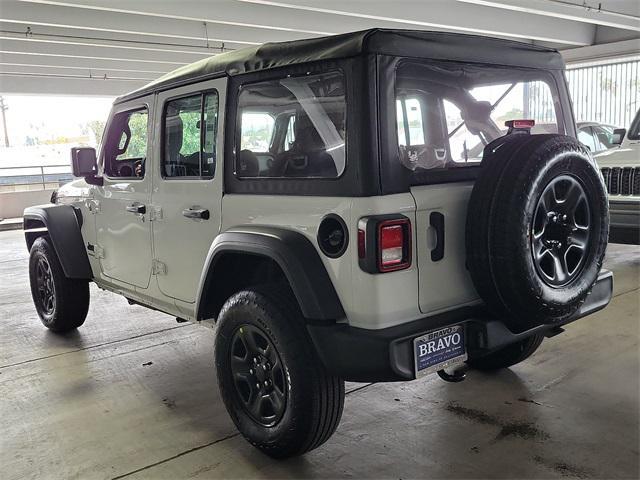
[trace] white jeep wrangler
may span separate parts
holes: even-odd
[[[593,156],[601,170],[609,197],[610,221],[610,241],[615,243],[640,244],[640,109],[631,124],[628,132],[624,129],[615,129],[613,142],[617,146]]]
[[[77,180],[59,190],[55,203],[26,209],[24,223],[34,304],[45,327],[60,333],[82,325],[89,306],[89,281],[130,301],[189,321],[216,326],[215,362],[221,395],[233,422],[251,443],[273,457],[297,456],[322,444],[335,432],[343,410],[344,381],[408,381],[434,371],[448,381],[462,380],[466,366],[489,370],[516,364],[531,355],[545,338],[562,332],[561,326],[605,307],[611,298],[613,275],[601,270],[608,234],[608,206],[602,177],[588,151],[578,141],[560,55],[555,50],[492,38],[429,32],[373,30],[348,34],[261,46],[219,55],[179,69],[115,101],[99,154],[89,147],[72,150],[72,167]],[[535,121],[554,128],[557,133],[536,134]]]

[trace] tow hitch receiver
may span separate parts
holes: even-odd
[[[454,369],[452,373],[448,373],[443,369],[437,371],[438,376],[443,380],[449,382],[453,383],[457,383],[461,382],[466,379],[466,373],[469,369],[468,364],[463,364]]]

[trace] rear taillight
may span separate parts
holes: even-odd
[[[369,273],[383,273],[405,269],[411,266],[411,224],[407,217],[395,214],[366,217],[361,218],[358,225],[358,253],[360,268]]]
[[[385,272],[398,270],[410,267],[410,224],[408,220],[388,220],[381,222],[378,226],[378,243],[379,247],[378,252],[378,264],[380,272]]]

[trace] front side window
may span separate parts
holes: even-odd
[[[162,173],[165,178],[185,177],[196,178],[213,178],[215,171],[215,159],[218,104],[218,95],[214,92],[203,94],[199,94],[168,101],[165,107],[163,122],[163,135],[164,139],[162,165]]]
[[[398,67],[396,79],[396,124],[398,147],[402,164],[411,170],[444,169],[478,164],[481,160],[484,148],[487,144],[507,133],[506,121],[516,119],[532,119],[537,122],[531,133],[556,133],[560,131],[556,111],[557,105],[555,88],[545,72],[496,67],[447,64],[420,64],[407,62]]]
[[[345,83],[341,72],[328,73],[298,77],[290,77],[246,85],[241,88],[238,100],[238,129],[236,167],[236,175],[241,178],[265,177],[270,178],[335,178],[341,175],[345,168],[345,138],[346,116]]]
[[[110,124],[104,148],[104,172],[108,177],[123,178],[144,178],[144,166],[146,161],[147,151],[148,113],[146,109],[137,110],[117,113]]]

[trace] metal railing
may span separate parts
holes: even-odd
[[[44,191],[48,188],[54,188],[70,181],[73,179],[71,171],[70,165],[48,165],[30,166],[0,167],[0,192],[5,192],[25,190],[34,190],[34,186],[39,185]]]

